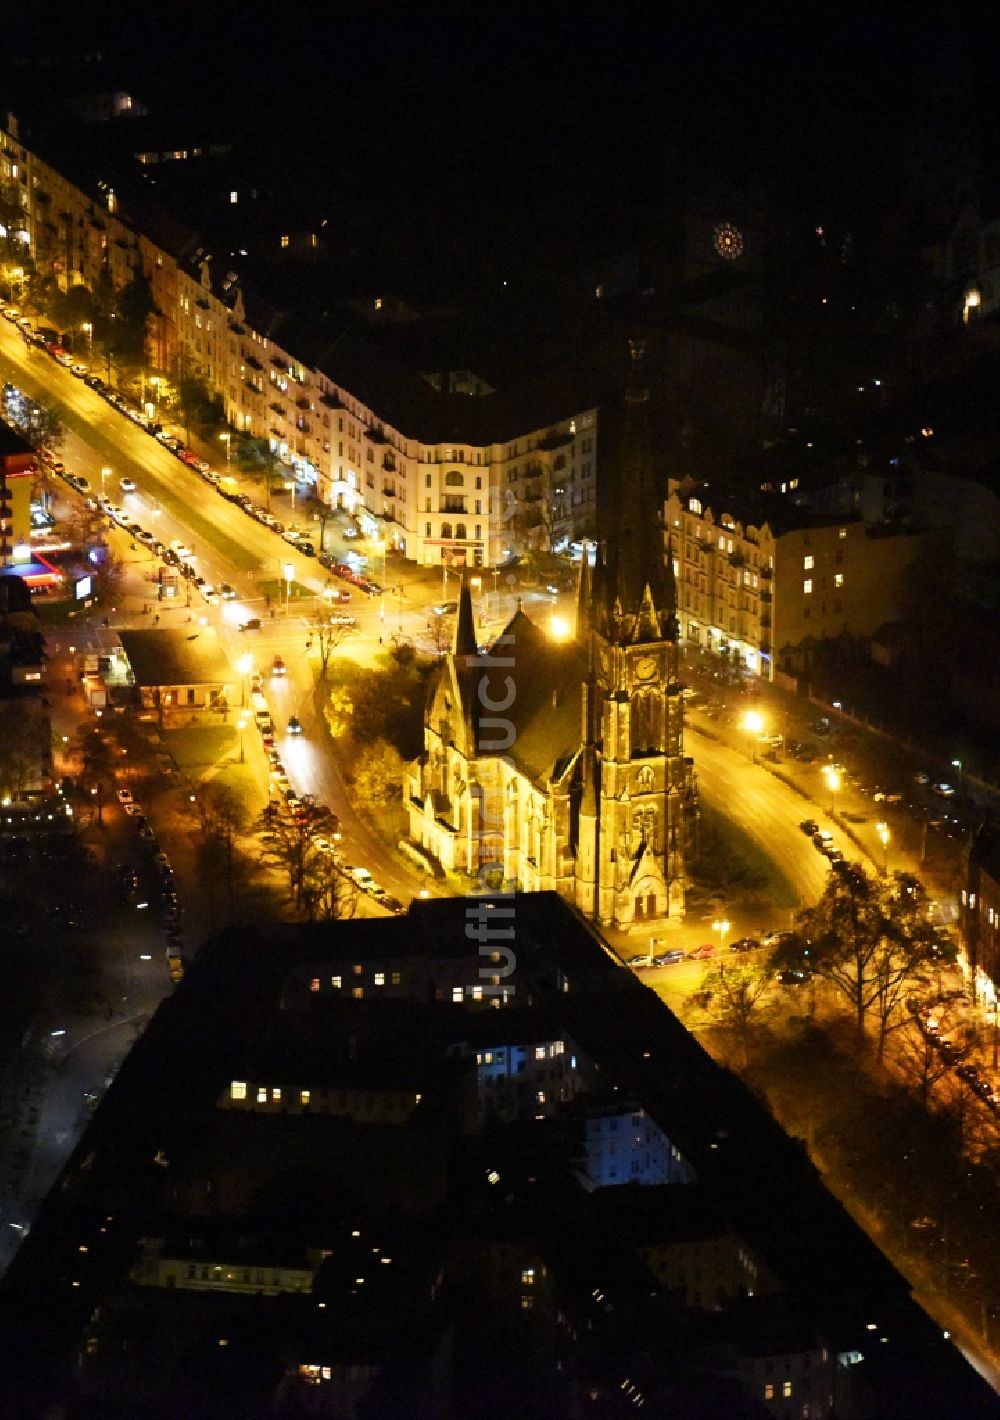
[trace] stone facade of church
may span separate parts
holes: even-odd
[[[411,840],[447,869],[498,886],[557,891],[598,923],[626,928],[637,922],[680,916],[684,910],[686,828],[695,805],[693,769],[683,747],[683,703],[678,671],[678,636],[672,558],[665,554],[644,428],[646,392],[635,371],[626,394],[627,414],[616,537],[599,548],[592,577],[586,554],[582,560],[575,638],[569,643],[555,643],[520,608],[487,655],[477,653],[470,592],[463,587],[452,648],[434,682],[425,717],[423,754],[409,767],[406,785]]]

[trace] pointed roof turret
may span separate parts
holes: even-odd
[[[466,581],[463,573],[454,631],[452,654],[457,657],[476,656],[478,651],[471,594],[471,590]]]

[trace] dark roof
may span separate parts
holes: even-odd
[[[578,641],[556,642],[519,608],[504,630],[503,665],[491,671],[482,660],[470,660],[469,670],[459,669],[464,693],[470,700],[478,730],[482,718],[492,722],[501,717],[481,710],[479,685],[484,674],[491,676],[491,697],[495,700],[502,697],[501,687],[509,674],[516,687],[515,698],[501,716],[513,726],[513,738],[507,752],[524,773],[537,782],[561,776],[582,744],[582,714],[581,687],[588,673],[588,652]],[[495,745],[501,737],[496,724],[486,724],[483,729],[480,753],[495,752]]]
[[[218,686],[235,683],[237,678],[214,629],[210,627],[200,627],[195,632],[183,628],[168,628],[120,632],[120,640],[138,687],[213,685]]]

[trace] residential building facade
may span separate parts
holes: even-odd
[[[674,564],[682,641],[711,651],[764,678],[772,679],[776,670],[797,671],[808,665],[816,643],[843,633],[870,637],[885,620],[902,617],[907,610],[913,571],[923,557],[933,554],[939,535],[867,523],[856,517],[817,515],[778,506],[754,520],[708,503],[706,490],[671,479],[665,513],[665,533]]]

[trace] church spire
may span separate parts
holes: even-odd
[[[463,573],[454,631],[452,654],[456,657],[476,656],[478,649],[476,637],[471,592]]]
[[[630,341],[631,368],[625,390],[624,415],[618,472],[616,529],[608,561],[608,602],[615,624],[615,633],[630,641],[660,639],[667,631],[677,606],[672,573],[665,565],[661,520],[663,497],[653,473],[648,424],[649,391],[641,371],[645,348],[641,340]]]

